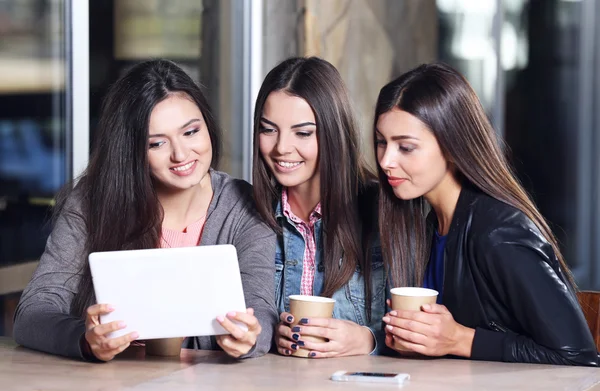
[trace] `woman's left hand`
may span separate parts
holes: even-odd
[[[370,354],[373,349],[375,344],[373,335],[369,329],[350,321],[331,318],[311,318],[307,319],[302,319],[299,324],[292,328],[292,332],[298,335],[298,345],[310,351],[309,357],[314,358],[321,358],[338,357],[355,355]],[[302,340],[304,336],[309,336],[325,338],[328,342],[315,342]]]
[[[461,325],[454,320],[452,315],[444,305],[434,304],[427,304],[421,307],[423,311],[390,311],[382,320],[387,324],[385,328],[386,334],[386,345],[394,350],[394,340],[404,348],[417,353],[428,356],[443,356],[449,354],[464,357],[470,357],[475,330]]]
[[[229,355],[236,358],[248,353],[252,349],[256,343],[258,335],[260,334],[262,329],[260,324],[255,316],[253,308],[248,308],[246,312],[230,312],[224,317],[218,316],[217,320],[225,330],[231,333],[230,335],[222,335],[216,336],[216,340],[219,346]],[[231,321],[237,321],[247,325],[248,331],[245,331]]]

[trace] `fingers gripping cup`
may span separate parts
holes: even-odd
[[[333,313],[335,299],[317,296],[292,295],[289,296],[290,304],[290,313],[294,316],[294,321],[291,325],[292,328],[297,325],[302,318],[331,318]],[[301,341],[318,342],[325,342],[327,341],[323,338],[301,335]],[[300,347],[291,355],[298,357],[308,357],[309,351]]]
[[[392,310],[409,311],[421,311],[421,307],[426,304],[435,304],[437,299],[438,293],[436,290],[416,287],[399,287],[391,289]],[[396,349],[406,351],[406,349],[402,347],[395,341],[394,345]]]

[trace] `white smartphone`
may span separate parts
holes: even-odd
[[[341,370],[336,372],[331,376],[331,380],[336,381],[345,381],[368,382],[395,384],[402,384],[411,377],[410,375],[405,373],[392,373],[370,372],[354,372]]]

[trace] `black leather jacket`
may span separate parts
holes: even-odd
[[[476,190],[464,187],[461,192],[446,242],[443,294],[443,302],[458,323],[476,329],[472,349],[472,359],[495,361],[598,366],[599,362],[597,350],[574,291],[569,285],[551,246],[531,220],[522,212]],[[430,235],[438,222],[433,211],[428,217]]]

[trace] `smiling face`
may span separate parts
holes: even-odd
[[[282,91],[276,91],[269,94],[264,105],[260,124],[259,149],[262,157],[278,182],[283,186],[290,188],[301,187],[312,189],[319,189],[319,183],[317,128],[314,114],[309,104],[302,98],[290,95]]]
[[[198,107],[187,95],[179,93],[170,96],[156,105],[151,113],[149,125],[149,144],[148,157],[151,174],[161,188],[171,190],[187,190],[199,184],[211,180],[207,174],[212,160],[212,149],[210,137],[202,114]]]
[[[421,121],[407,112],[397,109],[393,109],[379,116],[376,126],[377,160],[381,168],[388,177],[388,181],[396,197],[405,200],[415,199],[421,196],[431,196],[448,176],[452,176],[436,138],[430,129]]]

